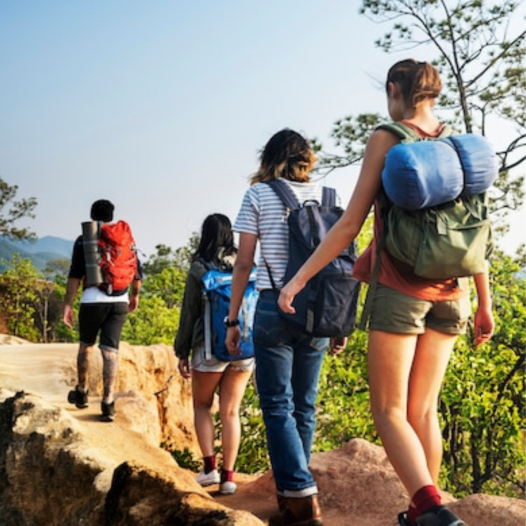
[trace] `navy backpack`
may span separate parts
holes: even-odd
[[[303,290],[294,298],[293,305],[296,312],[292,314],[281,312],[279,313],[292,324],[299,326],[307,333],[317,337],[337,337],[348,336],[354,331],[359,289],[359,281],[351,276],[357,256],[356,246],[354,242],[309,281]],[[301,204],[292,190],[285,181],[279,179],[267,182],[290,211],[288,218],[289,235],[288,260],[284,281],[286,284],[314,251],[329,230],[339,219],[343,213],[343,209],[336,205],[336,193],[333,188],[323,187],[323,196],[321,205],[315,201],[308,201]],[[267,266],[272,286],[276,289],[268,264]]]

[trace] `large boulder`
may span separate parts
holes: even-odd
[[[0,517],[2,526],[143,526],[165,526],[179,524],[199,524],[239,526],[261,526],[262,522],[250,513],[229,509],[217,502],[196,482],[193,474],[179,467],[169,453],[144,441],[141,434],[114,424],[104,424],[94,419],[86,426],[69,413],[46,402],[36,394],[21,392],[13,393],[0,388]]]

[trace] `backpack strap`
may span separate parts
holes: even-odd
[[[369,284],[361,316],[360,321],[356,326],[363,331],[367,329],[372,307],[373,300],[377,286],[381,263],[381,253],[386,243],[387,231],[387,213],[388,207],[386,207],[387,201],[387,197],[382,189],[377,198],[378,204],[380,207],[380,213],[383,220],[383,227],[376,245],[375,257],[375,261],[371,275]]]
[[[300,203],[293,191],[286,182],[280,179],[273,180],[264,182],[269,185],[275,193],[282,201],[286,208],[293,210],[301,207]]]
[[[401,122],[392,122],[388,123],[382,124],[375,129],[381,129],[389,131],[395,135],[400,138],[401,142],[414,142],[418,141],[423,140],[414,129],[406,125]],[[448,137],[453,135],[454,131],[450,126],[446,124],[440,133],[436,138],[440,139]]]
[[[336,190],[333,188],[324,186],[322,189],[322,206],[328,207],[332,207],[336,206]]]
[[[286,182],[280,179],[268,181],[264,182],[269,185],[275,193],[281,200],[285,207],[291,210],[297,209],[301,207],[301,204],[292,190]],[[324,186],[322,189],[322,205],[324,206],[331,207],[336,205],[336,189]],[[265,264],[273,290],[277,290],[277,288],[267,261],[264,259]],[[320,240],[317,234],[313,224],[311,228],[316,247]],[[314,218],[312,216],[310,221],[314,222]]]

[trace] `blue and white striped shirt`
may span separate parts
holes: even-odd
[[[256,183],[246,191],[238,214],[233,227],[234,231],[240,233],[248,233],[257,235],[260,247],[256,285],[258,290],[268,289],[272,288],[266,265],[270,267],[272,277],[277,288],[284,286],[283,280],[288,260],[288,226],[287,221],[288,211],[280,199],[268,184],[262,183]],[[293,190],[300,203],[311,200],[321,203],[322,195],[322,185],[317,182],[294,182],[285,180]]]

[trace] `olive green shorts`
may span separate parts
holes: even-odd
[[[437,301],[430,301],[418,299],[402,293],[378,283],[374,296],[369,323],[369,329],[400,334],[422,334],[428,328],[444,333],[455,335],[465,333],[468,319],[471,313],[471,306],[469,294],[457,300]]]

